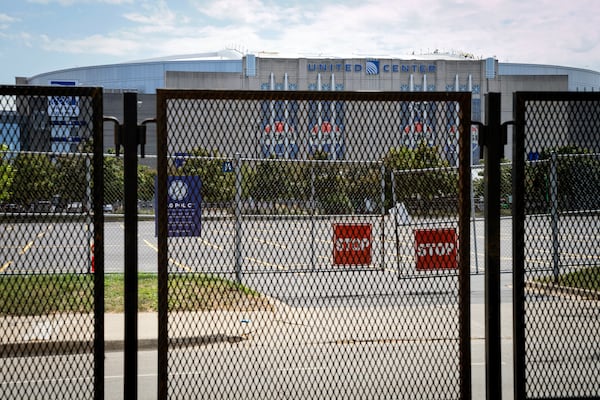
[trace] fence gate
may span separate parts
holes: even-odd
[[[102,117],[102,91],[98,88],[62,88],[58,87],[0,86],[0,399],[28,398],[101,399],[104,395],[104,350],[103,246]]]
[[[600,301],[598,293],[600,270],[600,96],[596,93],[531,93],[521,92],[514,95],[516,131],[514,142],[514,220],[513,227],[515,346],[515,398],[599,398],[600,394]]]
[[[159,323],[159,398],[400,398],[470,398],[469,277],[470,93],[243,92],[189,91],[158,90],[157,99],[158,171]],[[443,215],[449,222],[458,251],[444,272],[436,258],[441,231],[449,227],[435,223],[441,211],[422,209],[413,216],[429,226],[398,243],[392,203],[392,170],[427,168],[454,168],[446,189],[422,195],[441,199],[454,208]],[[414,255],[398,267],[398,246]],[[426,187],[435,183],[435,176],[420,177]]]

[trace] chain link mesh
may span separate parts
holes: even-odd
[[[0,87],[0,394],[0,398],[48,398],[75,399],[92,398],[101,391],[96,374],[103,359],[96,346],[103,336],[97,329],[97,300],[102,301],[102,287],[98,288],[94,274],[94,234],[102,229],[94,218],[95,199],[102,202],[102,197],[93,197],[94,138],[98,130],[97,119],[101,112],[101,92],[94,89],[20,88]]]
[[[524,187],[524,237],[515,237],[516,241],[524,246],[523,274],[524,278],[523,331],[525,390],[527,398],[595,398],[600,396],[599,328],[600,314],[600,238],[598,234],[600,226],[600,135],[600,98],[597,94],[539,95],[524,94],[519,101],[523,108],[519,111],[525,116],[524,152],[518,159],[525,164],[522,179]]]
[[[461,379],[468,379],[469,355],[461,351],[461,330],[469,323],[460,323],[458,254],[451,251],[447,274],[440,270],[439,260],[420,273],[422,279],[400,279],[397,245],[414,255],[404,266],[416,271],[415,237],[398,239],[392,214],[392,171],[406,163],[411,180],[412,170],[425,166],[441,170],[420,176],[422,191],[438,190],[429,203],[407,205],[416,218],[428,219],[430,228],[452,227],[455,236],[437,238],[457,246],[459,202],[470,204],[468,195],[459,201],[459,131],[465,131],[463,111],[469,116],[470,96],[457,93],[403,96],[383,94],[196,92],[158,91],[159,169],[158,217],[159,250],[162,242],[169,251],[158,271],[168,271],[168,315],[158,324],[167,324],[168,348],[158,350],[165,352],[168,373],[165,396],[172,398],[422,398],[426,399],[461,398]],[[425,233],[424,244],[434,240]]]

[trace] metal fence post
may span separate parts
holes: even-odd
[[[472,394],[471,363],[471,318],[470,261],[470,251],[461,250],[460,256],[458,298],[459,296],[459,331],[460,341],[459,345],[460,351],[460,386],[462,399],[471,399]],[[470,245],[470,231],[469,227],[471,207],[468,197],[470,193],[471,181],[471,173],[470,128],[471,124],[470,117],[471,111],[470,107],[471,101],[470,94],[467,100],[461,107],[463,129],[459,136],[459,187],[460,191],[458,199],[459,207],[459,249],[468,249]]]
[[[473,186],[472,184],[470,189],[471,211],[471,221],[473,233],[473,250],[475,257],[474,256],[475,266],[475,274],[479,274],[478,252],[477,243],[476,217],[475,212],[476,212],[475,208],[474,193]],[[473,171],[473,167],[471,166],[470,173],[472,177]]]
[[[550,162],[550,190],[551,222],[552,250],[553,270],[554,283],[558,283],[559,275],[560,247],[558,233],[559,218],[558,211],[558,183],[557,160],[557,154],[552,151]]]
[[[381,200],[380,198],[381,204],[380,210],[381,216],[381,237],[382,241],[381,258],[381,269],[383,270],[385,267],[385,213],[385,165],[383,161],[381,161],[380,171],[381,177]]]
[[[315,196],[316,192],[315,187],[315,179],[314,164],[315,163],[311,162],[311,195],[310,199],[311,219],[311,269],[315,269],[316,262],[315,259],[316,255],[315,244],[315,219],[316,209]]]
[[[138,294],[137,278],[138,272],[138,254],[137,237],[138,233],[137,216],[137,93],[124,93],[124,115],[123,134],[124,156],[124,206],[125,244],[124,253],[125,258],[124,275],[124,394],[125,399],[137,399],[137,346],[137,326]]]
[[[91,171],[94,185],[91,189],[94,211],[93,221],[94,227],[93,241],[94,247],[93,251],[95,272],[94,277],[94,323],[95,327],[94,342],[94,395],[96,400],[104,399],[105,393],[105,368],[104,363],[105,355],[104,312],[105,305],[104,294],[104,216],[101,211],[104,203],[103,139],[103,96],[102,89],[97,88],[93,100],[93,107],[94,113],[93,120],[94,132],[93,167]]]
[[[488,93],[486,104],[487,131],[484,150],[485,168],[484,172],[485,180],[485,277],[485,331],[486,377],[486,398],[490,400],[502,398],[501,351],[500,328],[500,213],[501,179],[500,162],[503,149],[503,144],[501,126],[501,93]]]
[[[168,351],[169,347],[168,328],[168,298],[169,294],[168,285],[168,241],[167,232],[168,226],[167,203],[168,197],[166,188],[168,179],[167,140],[167,108],[163,99],[164,94],[158,89],[157,94],[157,108],[156,112],[157,120],[157,178],[158,184],[156,193],[157,203],[156,216],[157,214],[158,236],[157,240],[158,248],[158,258],[157,262],[158,272],[158,323],[157,366],[158,383],[157,392],[157,399],[164,400],[168,399]]]
[[[241,240],[242,230],[241,217],[242,181],[241,162],[241,154],[236,152],[234,166],[235,176],[235,203],[234,207],[235,221],[235,267],[236,281],[241,284],[242,282],[242,263]]]
[[[525,101],[515,93],[513,97],[513,113],[515,121],[515,127],[512,152],[513,158],[513,174],[512,178],[513,192],[513,242],[512,246],[513,256],[513,353],[514,387],[513,395],[515,399],[524,399],[526,395],[525,384],[526,379],[525,370],[525,350],[524,291],[524,276],[525,258],[524,241],[525,231],[524,227],[525,213],[525,163],[524,159],[525,149],[525,117]]]

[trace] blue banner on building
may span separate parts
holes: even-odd
[[[186,237],[201,236],[201,205],[202,201],[201,192],[201,180],[199,176],[168,176],[167,185],[167,199],[168,237]],[[156,190],[158,187],[156,178],[155,183]],[[158,232],[158,228],[156,223],[156,232]]]

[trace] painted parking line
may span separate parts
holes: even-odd
[[[249,257],[244,257],[245,260],[253,262],[265,266],[282,270],[285,270],[289,269],[285,266],[280,264],[275,264],[267,262],[257,259]]]
[[[171,258],[170,257],[168,261],[172,264],[188,272],[194,272],[194,270],[190,267],[185,264],[178,262],[178,261]]]
[[[600,260],[600,256],[598,255],[594,255],[578,253],[562,253],[561,256],[565,259],[567,259],[564,261],[572,261],[580,259]]]
[[[149,247],[157,252],[158,252],[158,248],[153,244],[148,241],[149,240],[144,239],[144,243]]]
[[[172,258],[169,258],[168,262],[188,272],[194,272],[194,270],[190,267],[185,264],[181,263],[176,260]],[[144,243],[149,247],[158,253],[158,248],[147,240],[145,239],[144,238]]]
[[[288,246],[284,244],[283,245],[277,242],[275,242],[263,239],[255,238],[253,238],[253,241],[258,243],[265,244],[283,249],[288,249]]]
[[[31,241],[24,246],[19,254],[22,255],[23,255],[28,251],[30,250],[34,243],[35,242]]]
[[[213,248],[217,250],[223,251],[225,250],[224,248],[206,240],[201,238],[199,238],[198,241],[205,245]]]
[[[26,245],[22,247],[18,254],[21,255],[25,255],[33,246],[35,242],[32,240],[33,241],[29,241]],[[13,264],[13,260],[9,260],[9,261],[4,262],[0,268],[0,273],[3,273],[9,266]],[[41,232],[39,232],[36,236],[37,239],[41,239],[45,234],[53,229],[52,226],[48,226],[45,231]]]
[[[0,273],[2,273],[14,262],[12,261],[9,261],[5,262],[2,266],[1,268],[0,266]]]

